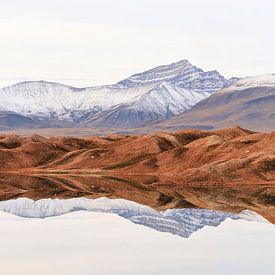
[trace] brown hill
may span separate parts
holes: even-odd
[[[150,135],[112,135],[104,137],[97,137],[93,136],[83,138],[61,137],[46,138],[36,135],[25,137],[14,135],[0,135],[0,171],[18,173],[64,173],[68,174],[79,173],[96,173],[120,176],[135,174],[165,175],[166,179],[179,185],[189,183],[234,183],[238,182],[245,183],[275,183],[275,132],[269,133],[258,133],[246,130],[238,127],[228,129],[213,131],[185,130],[172,133],[161,132]]]

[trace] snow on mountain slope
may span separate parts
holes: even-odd
[[[143,94],[134,101],[129,103],[119,105],[105,112],[99,117],[93,117],[87,122],[89,126],[104,127],[112,127],[119,128],[128,127],[130,128],[134,126],[139,127],[144,126],[153,121],[157,121],[164,120],[182,113],[186,111],[200,101],[210,96],[211,92],[197,92],[174,85],[169,82],[164,82],[148,92]]]
[[[170,209],[163,212],[159,212],[149,207],[122,199],[114,199],[100,198],[96,199],[76,198],[64,200],[54,199],[44,199],[36,201],[25,198],[20,198],[14,200],[4,201],[0,202],[0,211],[11,213],[18,216],[29,218],[43,218],[61,215],[79,210],[116,214],[133,222],[139,224],[149,227],[162,232],[169,232],[187,238],[194,232],[206,226],[217,226],[227,218],[236,219],[241,219],[262,222],[267,222],[261,216],[251,211],[244,211],[239,214],[234,214],[218,211],[214,211],[202,209]]]
[[[196,68],[196,67],[191,65],[187,60],[184,60],[168,65],[159,66],[144,72],[136,74],[118,83],[118,84],[129,87],[143,85],[160,83],[164,81],[168,81],[172,79],[173,79],[179,75],[184,74],[189,78],[190,76],[195,74],[195,72],[197,76],[197,71],[201,71],[202,70]]]
[[[0,90],[1,97],[0,104],[0,108],[10,111],[16,112],[22,115],[29,116],[33,115],[50,117],[52,118],[56,117],[62,120],[72,120],[80,118],[87,114],[93,114],[116,105],[129,102],[145,92],[141,89],[122,89],[105,86],[96,88],[86,88],[82,89],[66,86],[61,84],[39,81],[37,82],[26,82],[20,83],[4,88]]]
[[[265,75],[253,76],[242,78],[232,83],[233,84],[221,90],[220,89],[220,93],[225,93],[231,91],[235,91],[247,89],[251,88],[264,87],[275,87],[275,74],[267,74]]]
[[[194,106],[189,111],[155,125],[155,129],[168,129],[173,130],[185,128],[216,129],[228,128],[237,125],[251,130],[260,131],[274,131],[275,105],[275,74],[257,76],[243,78],[235,81],[230,86],[220,90],[209,97],[202,100]]]
[[[182,88],[189,89],[198,92],[214,92],[230,84],[230,80],[227,80],[216,71],[205,72],[202,70],[190,64],[188,60],[183,60],[178,62],[167,65],[157,67],[142,73],[136,74],[125,80],[118,83],[128,87],[134,87],[142,85],[154,84],[158,84],[164,82],[169,82],[173,84]]]
[[[196,67],[191,65],[186,59],[179,62],[164,66],[157,67],[151,70],[133,76],[114,85],[84,88],[76,88],[55,83],[51,83],[43,81],[36,81],[24,82],[0,89],[0,110],[8,112],[13,112],[26,117],[53,119],[64,121],[70,121],[76,124],[80,123],[86,125],[122,127],[133,127],[142,126],[153,121],[165,119],[182,113],[189,109],[194,105],[220,89],[229,85],[232,80],[227,80],[216,71],[204,72]]]

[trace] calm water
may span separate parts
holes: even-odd
[[[194,274],[241,274],[274,274],[275,220],[275,185],[261,186],[174,186],[156,185],[157,179],[124,180],[112,178],[73,177],[64,175],[58,176],[21,177],[8,175],[0,175],[0,257],[1,275],[64,274],[72,275],[131,274],[139,275]]]

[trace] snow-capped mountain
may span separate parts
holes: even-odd
[[[267,131],[274,131],[275,107],[275,73],[251,77],[246,77],[235,81],[228,87],[222,89],[205,99],[196,104],[191,110],[169,120],[161,122],[157,125],[155,129],[161,129],[163,128],[173,130],[191,127],[196,127],[206,129],[217,129],[231,127],[236,125],[253,130],[266,132]]]
[[[32,81],[19,83],[5,88],[0,89],[0,113],[6,113],[8,112],[32,119],[34,124],[41,126],[47,126],[53,122],[61,126],[65,123],[75,126],[79,125],[84,126],[113,127],[134,127],[143,126],[157,120],[162,120],[182,113],[220,89],[229,86],[233,80],[227,80],[216,71],[206,72],[190,64],[186,59],[179,62],[164,66],[157,67],[148,71],[134,75],[114,85],[83,88],[76,88],[60,84],[41,81]]]
[[[270,87],[274,88],[275,86],[275,74],[267,74],[263,75],[253,76],[245,77],[240,79],[236,79],[231,85],[225,88],[220,90],[219,93],[223,93],[232,91],[236,91],[255,88],[264,87]]]
[[[234,214],[218,211],[214,211],[203,209],[171,209],[161,212],[159,212],[149,207],[130,201],[122,199],[114,199],[100,198],[96,199],[76,198],[64,200],[54,199],[44,199],[36,201],[25,198],[5,201],[0,202],[0,211],[11,213],[18,216],[29,218],[43,218],[61,215],[76,211],[87,211],[107,213],[111,213],[116,214],[137,224],[143,225],[162,232],[167,232],[187,238],[194,232],[206,226],[217,226],[227,218],[236,219],[241,219],[250,221],[267,222],[263,217],[251,211],[246,210],[238,214]]]
[[[179,87],[197,92],[215,92],[220,89],[229,84],[231,82],[228,81],[216,71],[204,72],[203,70],[196,67],[190,64],[188,60],[183,60],[176,63],[173,63],[169,65],[160,66],[144,72],[142,73],[136,74],[127,79],[117,83],[127,87],[135,87],[143,85],[156,85],[164,82],[168,82],[174,85]]]

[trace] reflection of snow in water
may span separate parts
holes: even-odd
[[[1,275],[47,275],[51,274],[62,275],[141,275],[179,275],[186,274],[190,275],[205,274],[217,275],[224,274],[245,275],[274,274],[275,226],[269,223],[249,222],[241,219],[237,220],[227,219],[217,227],[206,226],[186,239],[168,233],[158,232],[147,227],[138,225],[114,214],[82,211],[65,214],[45,219],[32,219],[19,217],[8,213],[0,212],[0,257]]]
[[[217,226],[226,219],[229,218],[236,220],[241,219],[259,221],[267,221],[259,215],[251,211],[244,211],[239,214],[233,214],[225,212],[202,209],[171,209],[161,212],[159,212],[151,208],[134,202],[121,199],[114,199],[100,198],[96,199],[78,198],[65,200],[53,199],[43,199],[38,201],[34,201],[26,198],[19,198],[19,199],[0,202],[0,210],[14,214],[22,217],[33,218],[42,218],[61,215],[68,213],[82,210],[95,212],[110,213],[114,213],[135,223],[143,225],[163,232],[167,232],[187,238],[194,232],[206,226]]]

